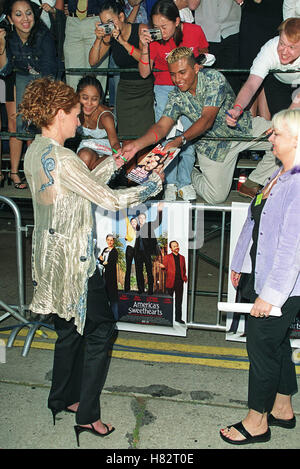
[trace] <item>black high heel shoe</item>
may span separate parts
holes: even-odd
[[[21,179],[18,172],[12,172],[10,171],[7,177],[8,181],[8,185],[14,184],[14,187],[17,189],[23,190],[28,188],[28,186],[26,182],[22,181],[22,179]],[[20,182],[15,182],[11,177],[11,175],[18,175],[19,179],[20,178]],[[23,186],[25,187],[20,187]]]
[[[74,426],[75,434],[76,434],[77,444],[78,448],[80,446],[79,441],[79,437],[80,433],[87,431],[95,435],[96,436],[103,437],[107,436],[112,433],[115,429],[116,428],[112,427],[111,431],[106,424],[102,424],[106,427],[107,431],[106,433],[100,433],[97,431],[95,429],[92,423],[91,425],[91,429],[90,427],[85,427],[78,425]]]
[[[56,417],[56,415],[60,412],[65,411],[63,412],[73,413],[73,414],[77,412],[75,411],[70,409],[66,407],[67,408],[61,409],[56,409],[50,408],[50,409],[52,413],[53,421],[53,425],[55,425]]]

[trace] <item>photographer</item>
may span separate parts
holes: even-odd
[[[0,76],[8,76],[16,68],[16,107],[17,111],[22,98],[26,85],[34,79],[45,76],[56,76],[58,65],[55,44],[49,30],[39,18],[39,8],[33,3],[28,0],[7,0],[5,7],[6,18],[0,25]],[[21,180],[18,173],[21,152],[11,153],[11,170],[9,176],[8,183],[12,182],[17,189],[25,189],[27,186]],[[20,116],[17,116],[16,132],[22,132],[24,130]]]
[[[90,65],[95,66],[111,50],[112,56],[117,66],[121,68],[127,68],[135,70],[137,72],[121,72],[117,92],[116,101],[118,133],[124,136],[141,136],[154,122],[154,108],[153,85],[152,77],[142,79],[138,71],[138,62],[141,58],[141,53],[139,49],[139,32],[145,25],[127,22],[123,9],[120,3],[113,0],[105,0],[101,7],[99,15],[102,24],[97,24],[95,30],[96,38],[90,51],[89,58]]]
[[[141,30],[140,39],[142,55],[139,64],[139,70],[142,77],[147,77],[151,74],[153,67],[160,70],[160,72],[154,72],[155,116],[156,122],[160,119],[166,105],[169,93],[174,87],[168,68],[166,57],[174,48],[185,46],[192,49],[196,58],[202,53],[208,52],[208,43],[201,27],[193,24],[181,22],[179,11],[173,0],[158,0],[154,5],[151,12],[151,18],[153,27],[158,29],[158,33],[161,33],[161,39],[156,40],[154,35],[150,33],[148,29],[144,28]],[[193,145],[186,145],[176,161],[179,163],[170,165],[166,171],[166,184],[164,199],[170,201],[176,200],[177,191],[180,196],[185,200],[191,200],[196,199],[196,193],[191,184],[191,173],[195,159],[195,154]],[[181,116],[180,120],[185,131],[191,125],[190,121],[185,116]]]

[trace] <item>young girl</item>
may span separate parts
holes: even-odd
[[[79,132],[83,135],[83,139],[80,144],[77,151],[82,153],[84,149],[88,148],[96,151],[96,153],[109,155],[121,148],[119,140],[116,131],[114,117],[111,111],[101,103],[102,97],[102,88],[100,82],[92,75],[87,75],[80,80],[77,87],[77,92],[81,106],[80,120],[81,124],[81,128],[79,128]],[[93,137],[91,138],[84,138],[85,137]]]

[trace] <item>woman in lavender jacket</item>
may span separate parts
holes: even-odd
[[[292,353],[289,336],[289,328],[300,309],[300,141],[300,110],[284,110],[273,116],[273,131],[269,139],[273,146],[273,152],[282,164],[262,190],[255,198],[249,208],[248,215],[237,244],[231,266],[231,279],[235,288],[240,284],[243,297],[254,303],[247,322],[247,349],[250,363],[248,397],[249,411],[245,419],[220,431],[220,435],[227,443],[240,444],[269,441],[271,434],[269,426],[278,426],[289,429],[294,428],[296,423],[291,401],[291,396],[297,392],[295,366],[292,361]],[[269,316],[272,306],[280,307],[282,312],[281,317]]]

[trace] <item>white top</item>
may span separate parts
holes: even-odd
[[[287,18],[294,17],[300,17],[300,0],[284,0],[283,5],[283,19],[286,20]]]
[[[180,10],[179,9],[180,18],[182,22],[190,23],[194,23],[194,18],[191,10],[187,7]]]
[[[300,57],[297,58],[293,63],[285,65],[281,65],[277,50],[279,39],[279,35],[266,43],[261,49],[257,56],[254,60],[250,70],[250,74],[259,76],[263,79],[267,76],[270,70],[281,70],[283,71],[300,69]],[[296,85],[300,85],[300,72],[295,73],[283,73],[285,74],[277,73],[273,75],[281,82],[287,84]]]
[[[239,33],[241,14],[241,8],[234,0],[201,0],[200,4],[195,11],[195,23],[201,26],[207,38],[208,42],[221,42],[221,39]]]
[[[50,29],[51,23],[50,19],[49,14],[48,12],[42,11],[41,17],[40,17],[49,29]],[[56,3],[56,0],[43,0],[43,3],[47,3],[50,7],[54,7]],[[39,7],[40,5],[40,4],[39,0],[31,0],[34,2],[32,3],[36,3]]]

